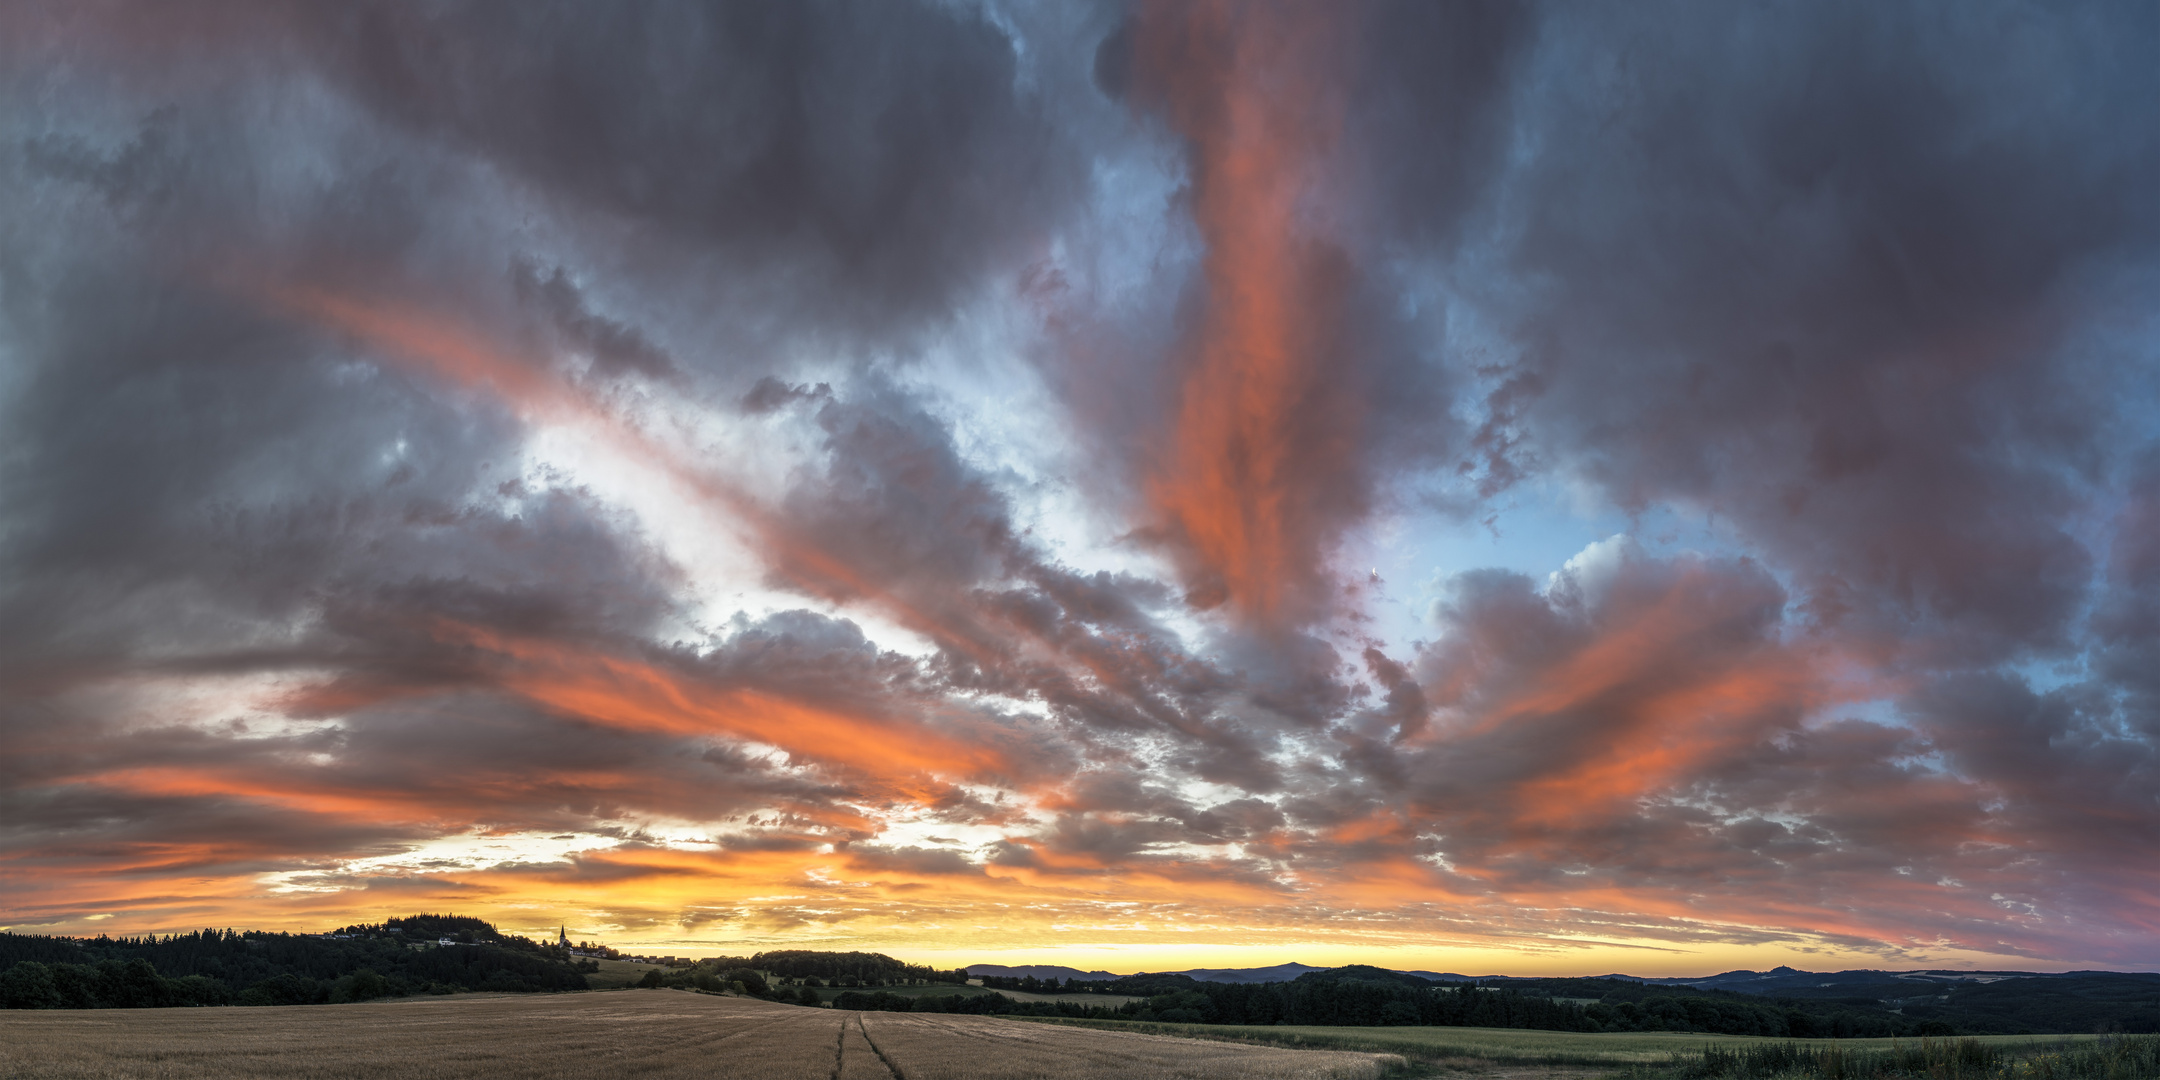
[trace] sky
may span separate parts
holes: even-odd
[[[2160,8],[2148,3],[1598,3],[883,0],[700,4],[29,1],[0,7],[0,927],[65,936],[238,927],[309,932],[430,911],[676,955],[866,948],[925,963],[1054,963],[1113,971],[1352,962],[1478,974],[1705,974],[1734,968],[2160,968]]]

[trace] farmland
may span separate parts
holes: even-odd
[[[716,1070],[780,1080],[1028,1080],[1118,1078],[1186,1080],[1238,1077],[1373,1080],[1398,1059],[1372,1053],[1289,1049],[1024,1023],[979,1017],[852,1013],[674,991],[647,990],[598,993],[412,999],[361,1004],[264,1008],[9,1011],[0,1014],[0,1075],[27,1080],[282,1078],[341,1080],[390,1075],[425,1080],[711,1077]]]
[[[1497,1066],[1542,1066],[1573,1070],[1605,1070],[1672,1065],[1676,1057],[1693,1059],[1709,1047],[1729,1052],[1767,1047],[1833,1048],[1846,1055],[1914,1048],[1923,1041],[1911,1039],[1800,1040],[1678,1032],[1624,1033],[1580,1033],[1514,1029],[1401,1026],[1397,1027],[1242,1026],[1030,1018],[1022,1022],[1244,1042],[1252,1044],[1399,1054],[1415,1064],[1472,1070]],[[2105,1041],[2098,1035],[1996,1036],[1931,1041],[1930,1045],[1972,1045],[1997,1048],[2016,1057]]]

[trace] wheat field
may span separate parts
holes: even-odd
[[[767,1080],[1201,1080],[1253,1077],[1268,1080],[1374,1080],[1402,1059],[1383,1054],[1274,1048],[970,1017],[841,1012],[663,989],[556,995],[461,996],[343,1005],[248,1008],[0,1011],[0,1076],[21,1080],[348,1080],[394,1076],[406,1080],[620,1080],[752,1076]]]

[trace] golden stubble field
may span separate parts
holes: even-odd
[[[773,1080],[1222,1080],[1235,1077],[1370,1080],[1401,1059],[1367,1053],[1283,1049],[972,1017],[839,1012],[661,989],[580,994],[418,999],[350,1005],[255,1008],[0,1012],[0,1075],[16,1080],[252,1080],[256,1078],[450,1080],[508,1078],[547,1080],[746,1077]]]

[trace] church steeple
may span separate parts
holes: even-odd
[[[571,945],[567,938],[566,929],[566,924],[562,924],[559,928],[559,939],[558,944],[564,948],[568,949]]]

